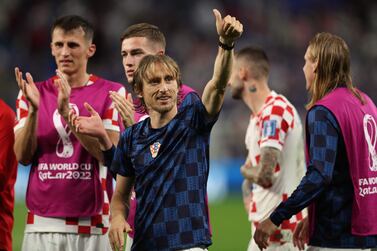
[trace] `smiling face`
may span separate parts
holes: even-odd
[[[123,40],[122,42],[121,49],[122,61],[125,73],[128,83],[132,83],[133,79],[134,73],[143,57],[147,55],[154,55],[158,54],[162,51],[155,46],[154,46],[152,42],[147,39],[149,38],[143,37],[131,37]]]
[[[167,115],[176,113],[177,109],[178,92],[180,85],[180,71],[178,66],[174,60],[165,55],[148,55],[142,59],[139,66],[134,75],[134,91],[138,94],[149,113],[154,112]]]
[[[52,37],[51,48],[52,54],[55,58],[56,63],[59,70],[67,75],[71,75],[76,73],[82,71],[86,72],[87,63],[89,58],[94,55],[95,49],[95,45],[85,37],[85,33],[81,27],[72,30],[66,31],[62,29],[57,27],[52,33]]]
[[[153,110],[161,114],[168,113],[172,111],[174,107],[177,107],[178,83],[172,71],[164,65],[160,63],[156,63],[151,66],[143,83],[143,88],[140,94],[143,98],[145,104],[148,108]]]

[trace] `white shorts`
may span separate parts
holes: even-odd
[[[36,232],[32,233],[25,233],[22,246],[22,251],[39,251],[43,250],[54,251],[92,251],[96,250],[111,251],[110,243],[107,234],[103,235],[90,235],[67,233],[53,233]]]
[[[265,249],[262,250],[264,251],[299,251],[299,249],[293,246],[293,243],[289,242],[282,245],[275,245],[271,244]],[[247,251],[260,251],[260,250],[255,242],[253,238],[252,237],[249,243]]]
[[[269,246],[263,251],[298,251],[300,250],[296,247],[294,247],[293,242],[286,242],[285,244],[279,245],[274,243],[270,243]],[[253,224],[252,223],[251,230],[252,234],[249,242],[247,251],[261,251],[255,242],[253,237],[256,229],[255,228]]]

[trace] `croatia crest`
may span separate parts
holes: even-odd
[[[153,158],[155,158],[157,155],[161,145],[159,142],[156,142],[151,145],[150,146],[150,151]]]

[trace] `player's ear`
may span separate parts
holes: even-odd
[[[317,72],[318,62],[318,60],[314,63],[313,67],[313,71],[316,75]]]
[[[245,67],[240,67],[238,73],[237,73],[240,79],[244,81],[247,80],[249,73],[247,68]]]
[[[50,44],[51,51],[51,55],[55,57],[55,53],[52,41]]]
[[[90,47],[89,45],[87,56],[88,54],[88,58],[92,57],[95,53],[96,49],[96,45],[92,43],[91,45],[90,43]]]

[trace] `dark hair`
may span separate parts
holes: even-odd
[[[268,58],[265,52],[261,48],[249,46],[242,49],[235,54],[237,60],[243,59],[244,60],[249,64],[250,64],[253,70],[252,72],[252,76],[251,77],[255,79],[268,78],[270,66]]]
[[[139,23],[130,26],[124,31],[120,39],[121,44],[122,43],[124,39],[135,37],[144,37],[153,42],[158,44],[162,46],[164,50],[166,46],[166,41],[164,35],[157,26],[149,24],[150,23]]]
[[[51,31],[51,35],[57,27],[65,31],[70,31],[81,27],[84,31],[85,37],[88,41],[92,41],[93,40],[94,32],[93,26],[86,20],[83,18],[77,15],[66,15],[68,16],[63,16],[55,20],[55,21],[52,26]]]

